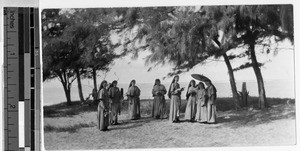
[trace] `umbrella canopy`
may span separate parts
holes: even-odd
[[[212,82],[211,81],[211,80],[205,76],[200,74],[191,74],[192,77],[197,80],[205,82],[206,81]]]

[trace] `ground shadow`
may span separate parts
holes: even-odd
[[[114,125],[110,126],[109,130],[110,129],[113,130],[128,129],[139,127],[143,126],[143,125],[152,121],[157,120],[157,119],[150,117],[141,117],[140,119],[136,120],[132,120],[128,119],[124,120],[119,120],[119,124],[118,125]]]
[[[295,99],[291,99],[287,98],[286,99],[278,98],[268,98],[268,103],[270,107],[268,109],[262,110],[257,109],[258,99],[257,97],[249,97],[248,107],[242,109],[238,111],[234,110],[232,98],[217,98],[217,109],[219,117],[217,119],[217,123],[230,126],[231,125],[245,126],[246,125],[254,126],[259,124],[268,123],[272,121],[277,120],[291,118],[295,118]],[[79,101],[74,101],[70,107],[65,103],[58,104],[49,106],[44,106],[44,117],[48,118],[57,117],[71,117],[78,114],[86,112],[97,112],[97,105],[91,106],[83,104]],[[148,115],[138,120],[124,120],[123,125],[129,125],[127,128],[123,127],[125,129],[132,127],[142,126],[142,123],[147,123],[157,119],[147,116],[152,114],[152,100],[141,100],[141,115]],[[187,101],[183,100],[182,99],[180,109],[180,122],[184,122],[184,114]],[[122,114],[127,114],[128,107],[128,103],[124,102],[122,104]],[[169,113],[169,98],[166,102],[166,113]],[[111,127],[114,128],[122,127],[122,126]],[[168,117],[164,118],[168,120]]]
[[[288,119],[295,119],[295,106],[293,105],[279,104],[275,105],[272,105],[271,104],[269,108],[263,110],[259,110],[253,109],[252,110],[246,109],[239,111],[233,111],[221,113],[223,115],[217,118],[218,124],[220,124],[223,126],[228,126],[232,128],[234,128],[246,126],[256,126],[262,124],[266,124],[277,120]]]
[[[44,106],[44,117],[48,118],[63,117],[72,117],[81,113],[88,112],[97,112],[97,108],[98,106],[94,104],[84,104],[79,101],[74,101],[69,105],[65,102],[53,105],[48,106]],[[141,100],[141,114],[150,115],[151,115],[152,111],[152,100],[144,99],[146,100]],[[127,101],[123,101],[121,105],[121,112],[122,114],[126,114],[128,110],[128,103]]]
[[[79,101],[75,101],[74,103],[73,101],[71,105],[67,105],[67,103],[62,103],[54,105],[48,106],[44,106],[44,117],[50,118],[57,117],[73,117],[71,116],[77,115],[84,112],[96,112],[97,110],[97,105],[80,104],[82,103]]]
[[[229,110],[223,111],[218,110],[217,127],[222,126],[227,126],[231,128],[235,128],[249,126],[255,126],[261,124],[265,124],[269,123],[273,121],[284,119],[295,119],[295,99],[280,99],[274,98],[269,100],[269,105],[268,109],[260,110],[254,107],[246,107],[241,110]],[[56,117],[71,116],[79,114],[83,112],[96,112],[97,110],[96,106],[81,105],[80,102],[74,102],[74,105],[68,106],[64,103],[51,106],[45,106],[44,108],[46,117]],[[141,109],[145,110],[141,113],[146,113],[141,119],[135,120],[119,120],[120,125],[112,125],[108,128],[112,130],[125,129],[129,129],[143,126],[145,124],[154,121],[159,121],[168,120],[168,116],[163,119],[156,119],[152,117],[150,113],[152,108],[149,104],[149,101],[142,106],[141,104]],[[80,129],[86,127],[93,127],[97,125],[95,123],[85,124],[80,123],[71,126],[63,127],[58,127],[47,125],[46,124],[44,128],[45,132],[53,132],[51,131],[60,132],[67,132],[72,133],[76,132]],[[180,118],[180,123],[185,122],[189,122],[184,120],[184,113],[185,112],[181,111]],[[124,107],[123,110],[123,114],[127,112]],[[182,104],[182,111],[185,106],[185,104]],[[226,109],[224,107],[220,107],[222,109]],[[256,103],[253,100],[252,103]]]
[[[58,127],[49,125],[45,125],[44,128],[44,132],[63,132],[74,133],[78,131],[79,129],[83,128],[92,127],[96,126],[96,124],[92,122],[93,123],[85,124],[87,123],[83,123],[75,124],[70,126]]]

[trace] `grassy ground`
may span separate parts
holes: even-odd
[[[127,119],[127,103],[122,104],[122,112],[119,118],[120,125],[113,126],[109,126],[110,131],[106,132],[102,132],[96,129],[96,106],[81,105],[80,102],[74,102],[72,106],[68,106],[64,103],[44,107],[44,125],[45,149],[52,149],[116,149],[120,148],[124,149],[133,148],[156,148],[189,147],[235,146],[280,145],[290,145],[295,144],[295,101],[291,99],[268,98],[270,108],[263,110],[258,110],[256,105],[257,103],[257,98],[249,98],[249,107],[243,109],[239,111],[231,110],[233,106],[231,98],[219,98],[217,101],[217,117],[218,123],[213,125],[186,122],[176,123],[170,123],[167,119],[157,120],[151,118],[152,104],[152,100],[141,100],[141,109],[142,119],[133,121]],[[184,99],[180,109],[181,115],[183,119],[186,103]],[[169,110],[169,100],[167,100],[167,110]]]

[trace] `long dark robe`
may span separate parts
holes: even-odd
[[[127,94],[129,103],[129,110],[128,108],[129,114],[129,118],[133,120],[141,118],[140,117],[140,97],[139,99],[140,93],[140,89],[136,86],[131,86],[128,90]]]
[[[207,93],[208,97],[207,106],[207,115],[208,119],[207,120],[208,123],[216,123],[216,103],[215,105],[216,101],[215,103],[216,99],[216,90],[214,86],[213,85],[209,85],[211,86],[207,87]]]
[[[177,83],[172,83],[171,86],[170,91],[171,93],[170,108],[169,121],[174,122],[179,121],[180,111],[179,112],[181,101],[181,91],[178,91],[178,90],[180,87],[181,86]]]
[[[207,94],[205,89],[199,89],[197,93],[197,109],[196,116],[195,120],[199,122],[207,122],[207,117],[208,119],[207,114]]]
[[[121,95],[120,91],[118,87],[111,87],[109,90],[108,95],[109,93],[110,103],[110,122],[113,124],[117,124],[118,118],[118,114],[120,113],[121,105],[120,106],[121,102],[120,103],[121,99]]]
[[[188,101],[186,106],[185,115],[185,120],[193,121],[195,119],[196,111],[196,100],[197,100],[196,96],[197,92],[197,88],[195,87],[190,87],[188,90],[189,98],[188,96]]]
[[[164,96],[166,93],[167,92],[165,86],[160,84],[161,85],[154,85],[152,90],[153,98],[154,96],[153,102],[152,117],[157,118],[164,118],[165,114],[166,106],[166,104]]]
[[[108,112],[109,102],[108,93],[106,89],[104,88],[102,88],[99,92],[98,98],[99,96],[100,101],[98,105],[98,110],[97,114],[98,118],[97,124],[98,122],[98,126],[97,128],[102,131],[107,130],[109,125],[109,110]]]

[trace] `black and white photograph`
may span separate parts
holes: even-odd
[[[44,8],[40,10],[41,28],[43,119],[43,141],[45,150],[93,150],[116,149],[151,149],[229,147],[282,146],[296,146],[295,68],[294,29],[294,4],[230,4],[210,5],[202,4],[200,0],[198,5],[189,5],[160,6],[104,7]]]

